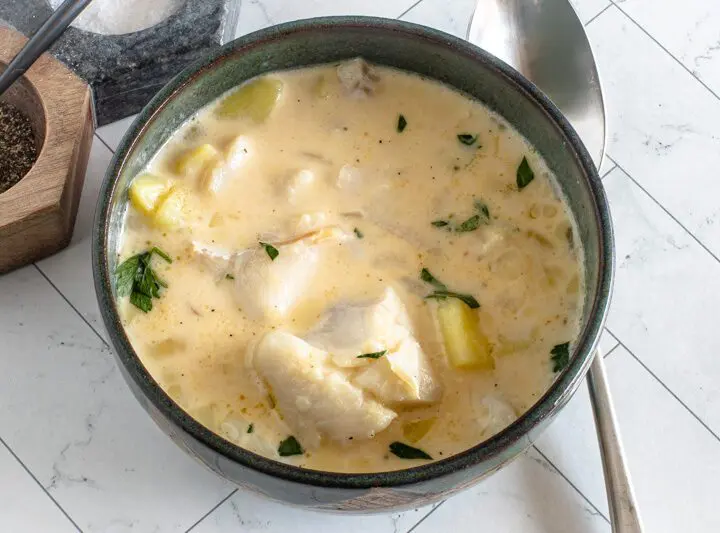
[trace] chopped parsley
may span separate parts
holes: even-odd
[[[420,276],[421,280],[425,282],[430,284],[438,290],[445,291],[447,290],[447,287],[431,274],[428,269],[424,268],[421,271]]]
[[[133,305],[146,313],[153,309],[152,298],[159,298],[161,288],[167,288],[167,284],[158,277],[151,266],[152,255],[157,255],[169,264],[173,262],[168,254],[154,246],[148,251],[130,257],[117,267],[115,273],[117,297],[129,296]]]
[[[455,232],[466,232],[475,231],[479,227],[481,223],[481,219],[480,215],[474,215],[463,222],[455,228]]]
[[[534,178],[534,173],[530,166],[525,156],[518,167],[516,174],[516,181],[518,189],[521,190],[531,183]]]
[[[430,294],[425,297],[425,299],[433,299],[442,300],[446,298],[455,298],[461,300],[472,309],[476,309],[480,307],[479,303],[473,296],[455,292],[448,290],[447,286],[441,282],[430,273],[428,269],[422,268],[420,275],[420,279],[425,282],[433,286],[435,290]]]
[[[364,238],[364,235],[356,226],[353,230],[358,239],[360,239]]]
[[[400,458],[405,459],[421,459],[432,460],[432,457],[421,449],[410,446],[401,442],[396,442],[390,443],[389,449],[391,453]]]
[[[279,251],[275,247],[270,244],[261,242],[258,243],[265,249],[265,250],[267,254],[273,262],[277,258],[279,254]]]
[[[480,200],[475,200],[474,202],[474,206],[477,211],[484,216],[487,221],[491,220],[490,219],[490,214],[488,205],[484,202]]]
[[[478,229],[481,225],[490,223],[490,213],[487,204],[479,200],[474,200],[474,209],[478,212],[459,224],[453,226],[450,220],[439,219],[431,222],[431,225],[438,228],[444,228],[448,231],[460,233],[474,231]]]
[[[470,146],[476,143],[478,139],[478,135],[475,135],[468,133],[457,134],[457,138],[459,142],[467,146]]]
[[[387,350],[382,350],[382,351],[370,353],[366,353],[361,355],[358,355],[357,358],[361,358],[378,359],[387,353]]]
[[[247,429],[247,434],[252,434],[254,431],[254,424],[252,423],[250,423]]]
[[[278,454],[282,457],[292,456],[297,455],[302,455],[304,451],[299,443],[294,436],[290,436],[281,442],[278,448]]]
[[[569,361],[569,342],[564,343],[560,344],[554,346],[551,351],[551,359],[553,363],[553,372],[557,373],[562,370],[568,365]]]
[[[233,275],[228,273],[229,274],[226,274],[225,278],[228,280],[233,280],[236,278]]]
[[[405,118],[401,113],[398,117],[397,127],[397,131],[398,133],[402,133],[405,129],[407,125],[407,122]]]
[[[427,299],[444,299],[449,297],[458,299],[462,301],[469,307],[472,309],[476,309],[480,307],[479,302],[471,295],[458,293],[451,291],[434,291],[433,293],[425,297]]]

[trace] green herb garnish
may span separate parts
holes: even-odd
[[[236,278],[233,275],[228,273],[229,274],[226,274],[225,278],[228,280],[233,280]]]
[[[525,156],[523,158],[517,170],[516,175],[516,181],[519,191],[526,187],[529,183],[533,181],[534,177],[534,173],[530,166]]]
[[[462,301],[472,309],[476,309],[480,307],[479,303],[473,296],[465,294],[449,291],[446,285],[441,282],[430,273],[428,269],[422,268],[420,275],[420,279],[425,282],[433,286],[435,290],[424,298],[429,299],[436,299],[441,300],[449,297],[459,299]]]
[[[490,219],[489,206],[484,202],[480,200],[476,200],[475,199],[474,204],[475,209],[483,215],[487,221],[488,223]]]
[[[402,133],[405,129],[407,125],[407,122],[405,118],[401,113],[398,118],[397,127],[397,131],[398,133]]]
[[[389,449],[391,453],[402,459],[419,459],[432,460],[431,456],[422,450],[397,441],[390,444]]]
[[[172,263],[172,260],[168,254],[156,247],[154,247],[148,251],[132,256],[119,265],[115,272],[117,297],[129,296],[132,304],[146,313],[153,309],[152,298],[159,298],[161,288],[167,288],[167,284],[158,277],[151,266],[152,255],[157,255],[168,263]]]
[[[304,452],[300,444],[294,436],[290,436],[281,442],[278,448],[278,454],[282,457],[297,455],[302,455]]]
[[[478,135],[475,135],[468,133],[457,134],[457,140],[458,138],[459,142],[467,146],[471,146],[471,145],[475,144],[478,138]]]
[[[267,254],[273,262],[276,259],[279,254],[279,251],[275,247],[270,244],[265,243],[263,242],[259,242],[259,243],[265,250]]]
[[[482,224],[490,224],[490,215],[488,205],[479,200],[474,200],[474,207],[478,214],[473,215],[469,218],[460,224],[453,226],[451,222],[452,221],[440,219],[431,222],[431,225],[438,228],[445,227],[448,231],[452,231],[460,233],[474,231]]]
[[[553,372],[557,373],[565,368],[569,362],[569,342],[564,343],[560,344],[554,346],[551,351],[551,359],[553,363]]]
[[[357,227],[353,229],[353,230],[358,239],[360,239],[364,238],[364,235]]]
[[[254,432],[254,424],[252,423],[250,423],[247,429],[247,434],[250,434]]]
[[[446,291],[438,290],[425,297],[427,299],[444,299],[449,297],[458,299],[462,301],[469,307],[472,309],[476,309],[480,307],[479,302],[471,295],[453,292],[454,291]]]
[[[387,353],[387,349],[382,351],[362,354],[363,355],[358,355],[357,358],[361,358],[378,359]]]
[[[468,232],[476,230],[480,226],[481,220],[480,215],[474,215],[466,220],[455,228],[454,232]]]
[[[446,291],[448,287],[438,280],[430,273],[428,269],[422,268],[420,275],[420,279],[425,282],[430,284],[438,290]]]

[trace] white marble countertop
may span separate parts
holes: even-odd
[[[584,386],[532,450],[484,483],[436,506],[395,515],[356,517],[317,514],[273,504],[241,491],[197,465],[160,432],[131,395],[114,364],[96,306],[91,273],[89,236],[98,188],[107,165],[130,119],[101,128],[94,140],[73,243],[60,254],[0,278],[0,532],[254,532],[374,531],[380,533],[428,533],[438,531],[504,533],[609,532],[608,511],[587,391]],[[573,0],[588,28],[604,82],[609,118],[609,159],[602,170],[617,233],[617,272],[615,293],[603,345],[627,453],[647,533],[720,532],[716,482],[720,472],[720,338],[716,331],[720,305],[720,3],[714,0]],[[463,35],[474,0],[307,0],[301,3],[278,0],[244,0],[239,33],[300,17],[350,13],[402,18]]]

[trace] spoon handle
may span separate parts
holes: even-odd
[[[66,0],[43,24],[34,34],[26,44],[10,63],[7,68],[0,76],[0,96],[17,80],[21,77],[40,56],[61,36],[66,29],[92,0]]]
[[[601,352],[597,349],[588,374],[588,379],[591,402],[595,419],[603,467],[610,512],[611,524],[613,533],[642,533],[642,526],[634,493],[627,468],[616,419],[610,396],[603,357]]]

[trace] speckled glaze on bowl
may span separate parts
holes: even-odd
[[[99,197],[94,228],[92,258],[96,291],[102,316],[114,347],[118,364],[133,393],[161,428],[182,448],[219,474],[241,486],[282,502],[324,510],[356,512],[399,510],[432,503],[472,485],[498,469],[525,450],[568,401],[586,375],[605,319],[612,284],[613,262],[612,232],[607,203],[596,169],[580,140],[562,115],[529,81],[500,61],[464,41],[428,28],[393,20],[364,17],[333,17],[298,21],[273,27],[239,38],[208,57],[200,66],[186,70],[169,83],[146,107],[125,136],[106,175]],[[571,362],[541,399],[514,423],[490,439],[459,454],[429,464],[400,471],[363,474],[342,474],[297,468],[249,452],[216,435],[187,415],[159,386],[143,366],[125,334],[117,312],[112,276],[117,264],[117,247],[129,182],[185,120],[221,94],[245,80],[270,71],[338,61],[359,55],[373,62],[414,72],[450,85],[480,101],[505,117],[540,151],[555,174],[577,220],[584,249],[587,287],[582,333],[577,340]]]

